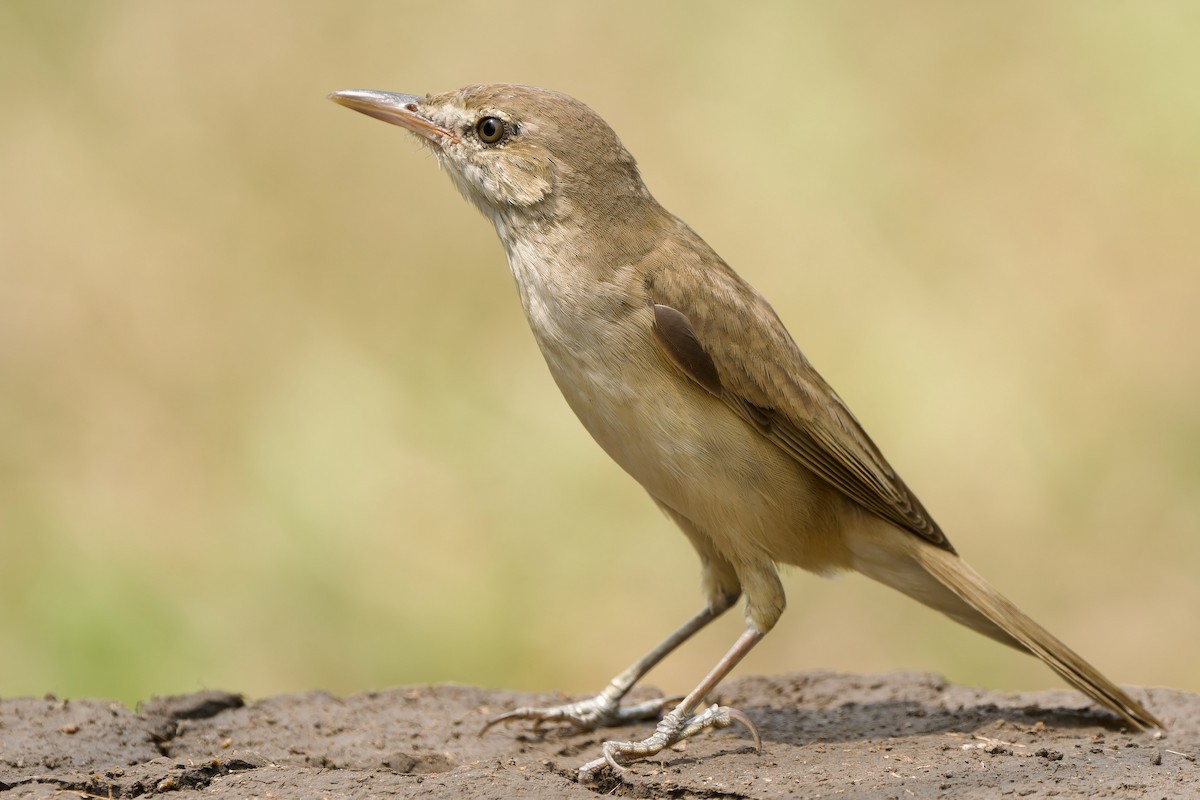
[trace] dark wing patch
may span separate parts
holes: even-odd
[[[654,308],[655,321],[652,329],[656,340],[673,362],[687,375],[712,394],[720,396],[722,389],[720,376],[712,359],[699,340],[686,315],[669,306],[656,304]]]

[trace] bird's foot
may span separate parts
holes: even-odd
[[[494,717],[487,721],[479,735],[483,735],[496,724],[517,719],[532,720],[535,731],[547,723],[557,723],[568,724],[581,731],[589,731],[604,727],[611,727],[658,718],[662,713],[663,708],[679,701],[679,697],[660,698],[628,706],[620,705],[619,700],[602,693],[595,697],[582,701],[550,707],[521,707]]]
[[[589,782],[598,771],[607,765],[619,774],[625,771],[625,763],[654,756],[666,748],[709,728],[727,728],[736,723],[744,726],[753,737],[756,751],[761,752],[761,738],[756,727],[744,713],[736,709],[714,704],[699,714],[692,716],[684,715],[678,708],[664,716],[651,736],[639,742],[626,742],[610,741],[603,743],[603,756],[582,766],[579,772],[579,782]]]

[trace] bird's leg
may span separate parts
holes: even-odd
[[[582,766],[580,770],[580,780],[585,782],[591,779],[596,771],[608,765],[618,772],[625,770],[622,763],[656,755],[665,748],[708,728],[726,728],[737,722],[746,727],[754,738],[756,749],[761,750],[761,739],[756,728],[746,715],[739,710],[714,704],[695,716],[692,712],[717,685],[763,637],[764,633],[751,624],[699,685],[659,722],[654,734],[639,742],[608,741],[603,744],[603,756]]]
[[[568,723],[582,730],[587,730],[658,718],[664,707],[678,698],[672,697],[652,700],[630,706],[621,706],[620,701],[641,677],[677,647],[727,610],[737,600],[735,595],[717,597],[644,656],[618,675],[595,697],[578,702],[549,707],[521,707],[490,719],[480,732],[480,736],[497,723],[518,719],[533,720],[535,729],[545,723]]]

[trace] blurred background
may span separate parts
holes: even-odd
[[[138,699],[212,686],[259,696],[317,688],[343,693],[407,683],[452,681],[526,689],[591,692],[700,606],[697,561],[683,537],[591,441],[561,400],[530,337],[495,234],[404,132],[328,103],[332,89],[372,88],[421,93],[494,80],[548,85],[583,98],[612,124],[638,159],[650,188],[762,291],[968,560],[1042,622],[1119,681],[1200,690],[1200,56],[1200,12],[1193,3],[884,4],[558,3],[75,2],[11,0],[0,6],[0,643],[0,693]],[[1026,689],[1061,685],[1049,671],[855,575],[828,581],[789,571],[789,612],[738,674],[829,668],[849,671],[934,670],[967,684]],[[656,670],[649,682],[671,693],[689,690],[742,629],[734,612]]]

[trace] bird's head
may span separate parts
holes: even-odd
[[[462,193],[492,219],[511,218],[513,214],[545,219],[576,212],[575,204],[586,204],[592,213],[616,212],[613,206],[649,199],[634,160],[605,121],[583,103],[563,94],[526,85],[476,85],[437,95],[420,96],[369,90],[335,91],[329,99],[351,109],[405,128],[429,147]]]

